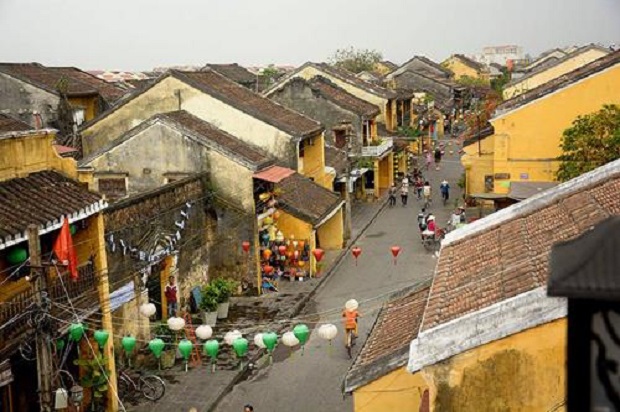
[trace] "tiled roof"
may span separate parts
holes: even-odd
[[[188,72],[172,71],[173,75],[178,78],[214,97],[246,113],[296,137],[307,137],[321,133],[324,129],[321,124],[303,115],[276,103],[267,98],[257,94],[212,70],[197,72]]]
[[[346,170],[347,159],[346,152],[343,150],[326,144],[324,149],[325,157],[325,165],[333,168],[336,170],[337,176],[342,175]]]
[[[452,72],[444,67],[440,64],[422,55],[418,55],[413,57],[402,65],[401,64],[400,69],[405,68],[407,65],[415,60],[418,60],[435,69],[444,73],[448,77],[452,76]],[[394,70],[399,72],[399,69]]]
[[[267,181],[273,183],[278,183],[284,179],[294,174],[296,172],[291,169],[275,165],[256,173],[252,176],[255,178]]]
[[[392,99],[396,97],[396,95],[393,91],[363,80],[355,76],[356,75],[343,69],[340,69],[325,63],[314,64],[310,63],[326,73],[354,86],[375,95],[388,99]]]
[[[0,113],[0,134],[12,132],[17,132],[33,130],[31,126],[24,122],[4,114]]]
[[[277,197],[279,204],[283,210],[302,220],[315,225],[321,224],[323,219],[326,217],[342,204],[342,200],[339,195],[323,187],[306,177],[298,173],[295,173],[276,184],[276,189],[279,189],[280,193]]]
[[[578,81],[588,77],[620,63],[620,49],[602,57],[584,66],[578,68],[555,79],[545,83],[535,88],[515,97],[505,101],[497,107],[496,112],[499,116],[507,111],[510,111],[542,97],[555,91],[566,87]]]
[[[238,83],[242,84],[246,84],[255,83],[257,80],[257,76],[245,68],[235,63],[232,64],[208,64],[201,70],[207,69],[211,69],[228,78]]]
[[[74,67],[49,67],[48,69],[70,78],[71,78],[84,83],[92,87],[100,94],[102,98],[111,103],[115,102],[123,96],[126,92],[125,90],[113,84]]]
[[[455,54],[454,57],[458,59],[466,65],[478,71],[484,71],[487,69],[484,65],[469,58],[464,55],[460,54]]]
[[[411,341],[417,337],[430,289],[428,282],[425,286],[416,290],[409,292],[404,296],[390,299],[383,307],[378,315],[367,340],[345,378],[345,392],[351,392],[356,388],[364,385],[394,370],[407,364],[409,347]]]
[[[589,230],[597,223],[611,216],[620,215],[620,159],[470,224],[447,235],[441,249],[421,330],[424,331],[545,285],[549,274],[549,260],[551,248],[555,243],[572,239]]]
[[[386,60],[382,61],[380,63],[388,68],[388,69],[393,70],[397,69],[398,67],[398,65],[390,61]]]
[[[21,238],[30,224],[37,224],[44,230],[53,223],[57,223],[62,216],[76,214],[89,208],[96,204],[100,204],[101,196],[87,190],[84,184],[70,179],[53,170],[33,173],[26,177],[12,179],[0,182],[0,249],[12,238]]]
[[[351,94],[339,87],[329,80],[321,76],[316,76],[308,82],[309,86],[314,90],[318,92],[325,98],[337,104],[338,106],[362,116],[372,117],[378,115],[380,112],[380,108]]]
[[[54,70],[37,63],[0,63],[0,71],[11,76],[53,93],[57,95],[57,85],[60,79],[64,77],[67,82],[67,95],[76,97],[81,96],[95,95],[99,92],[91,85],[67,75],[60,71]]]
[[[179,111],[171,112],[158,115],[161,117],[173,121],[185,129],[201,136],[219,145],[233,153],[243,158],[250,163],[258,165],[264,164],[272,162],[272,159],[259,148],[245,142],[240,139],[185,111]]]

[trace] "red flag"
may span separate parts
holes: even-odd
[[[76,254],[73,245],[68,219],[65,217],[60,231],[53,245],[53,250],[57,258],[63,265],[67,265],[72,279],[77,280],[78,279],[77,260]]]

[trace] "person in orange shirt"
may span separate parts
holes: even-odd
[[[344,319],[345,327],[345,332],[352,330],[356,338],[358,335],[358,319],[362,315],[356,310],[349,310],[345,309],[342,315]],[[345,335],[346,338],[346,332]]]

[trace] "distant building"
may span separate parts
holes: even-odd
[[[506,65],[508,60],[519,60],[523,59],[523,51],[522,47],[514,45],[505,45],[503,46],[491,46],[483,48],[482,54],[475,56],[475,60],[481,63],[488,65],[494,63],[502,65]]]

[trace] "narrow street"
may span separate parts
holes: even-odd
[[[348,396],[344,398],[341,391],[342,381],[352,361],[348,359],[343,343],[341,312],[347,299],[356,298],[360,303],[360,337],[354,350],[354,357],[358,353],[372,326],[382,303],[390,293],[419,282],[431,276],[436,260],[432,252],[426,251],[420,241],[416,218],[421,206],[411,189],[408,205],[403,207],[399,199],[395,207],[386,207],[362,235],[356,245],[363,249],[357,265],[350,252],[331,276],[322,285],[305,309],[304,322],[311,328],[323,323],[332,323],[338,325],[339,333],[331,347],[313,331],[302,357],[300,349],[291,354],[288,348],[279,343],[274,356],[274,365],[262,366],[244,381],[237,384],[229,394],[221,401],[216,410],[221,412],[242,411],[245,404],[252,404],[255,411],[353,411],[352,398]],[[458,149],[453,142],[451,147],[446,146],[446,155],[442,161],[441,170],[424,172],[433,189],[433,204],[431,208],[440,227],[445,227],[460,191],[457,184],[462,169],[458,159]],[[449,181],[451,188],[451,198],[446,206],[442,206],[439,191],[439,184],[444,178]],[[402,248],[397,264],[393,264],[390,249],[394,244]],[[454,150],[453,155],[448,154],[450,149]],[[313,316],[307,314],[321,314]]]

